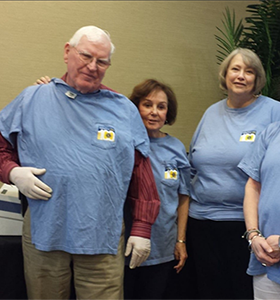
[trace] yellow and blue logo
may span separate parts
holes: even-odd
[[[177,180],[178,174],[177,169],[173,168],[166,168],[164,176],[165,179]]]
[[[115,141],[115,130],[112,128],[108,128],[100,127],[98,128],[97,139],[100,140],[101,140],[113,142]]]
[[[256,131],[254,130],[250,131],[248,131],[242,132],[242,133],[240,137],[240,140],[238,141],[245,142],[254,142],[256,137]]]

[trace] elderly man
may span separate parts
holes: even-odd
[[[159,200],[148,157],[149,143],[145,128],[136,107],[124,96],[116,93],[102,85],[101,82],[110,63],[114,47],[107,33],[95,26],[86,26],[78,30],[64,48],[64,60],[67,65],[67,73],[62,79],[54,78],[50,84],[29,87],[0,112],[1,149],[0,160],[0,179],[5,182],[14,183],[27,198],[29,206],[24,218],[23,235],[23,248],[26,284],[29,298],[38,299],[69,299],[71,272],[69,265],[73,262],[73,272],[76,295],[80,299],[123,299],[124,238],[123,217],[123,206],[128,192],[134,220],[132,231],[126,247],[126,256],[132,252],[130,268],[138,266],[149,256],[151,227],[159,211]]]

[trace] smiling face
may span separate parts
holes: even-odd
[[[168,100],[166,94],[161,90],[157,90],[152,92],[144,98],[140,100],[138,108],[142,119],[145,126],[150,137],[160,137],[161,135],[160,129],[164,126],[166,119],[168,108]]]
[[[100,37],[99,41],[92,42],[87,39],[84,35],[80,40],[79,44],[75,47],[70,46],[67,42],[64,49],[64,60],[67,65],[67,69],[68,73],[67,78],[67,84],[74,88],[78,91],[82,93],[90,93],[95,91],[99,89],[101,83],[107,69],[103,69],[97,66],[96,59],[104,59],[109,60],[110,56],[111,45],[109,41],[105,36]],[[91,63],[87,64],[80,59],[78,52],[86,53],[91,56],[95,58]]]
[[[256,78],[256,73],[253,68],[250,67],[245,64],[241,55],[242,54],[236,54],[231,61],[227,70],[226,79],[226,84],[229,95],[252,97]]]

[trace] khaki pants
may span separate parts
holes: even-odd
[[[29,299],[69,299],[71,278],[72,274],[70,266],[71,260],[73,263],[73,272],[76,295],[78,299],[123,299],[123,284],[124,262],[124,225],[120,241],[117,255],[102,254],[100,255],[75,255],[62,251],[52,251],[48,252],[37,250],[31,242],[30,225],[30,214],[28,209],[25,215],[23,229],[23,243],[24,265],[25,277],[28,296]]]

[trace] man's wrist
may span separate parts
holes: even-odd
[[[12,162],[8,162],[5,167],[5,172],[3,172],[3,182],[9,184],[14,184],[12,180],[11,179],[10,175],[12,170],[17,167],[21,167],[16,163],[11,161]]]
[[[151,226],[153,226],[149,223],[141,221],[133,221],[133,222],[130,234],[132,236],[136,236],[145,238],[150,239],[151,237]]]

